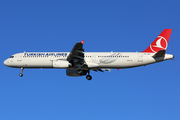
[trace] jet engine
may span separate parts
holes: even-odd
[[[71,70],[67,69],[66,71],[66,75],[69,76],[82,76],[87,74],[87,71],[83,70]]]
[[[71,63],[67,62],[69,61],[59,60],[55,60],[57,61],[53,61],[53,67],[56,68],[67,68],[71,66]]]

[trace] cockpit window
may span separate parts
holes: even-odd
[[[10,58],[14,58],[14,56],[10,56]]]

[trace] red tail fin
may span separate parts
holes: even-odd
[[[169,40],[172,29],[164,29],[162,33],[158,36],[148,48],[144,51],[142,52],[154,53],[158,52],[160,50],[166,50],[168,45]]]

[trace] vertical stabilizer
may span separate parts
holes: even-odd
[[[166,50],[168,45],[169,40],[172,29],[164,29],[162,33],[156,38],[148,48],[144,51],[143,52],[151,53],[155,53],[161,50]]]

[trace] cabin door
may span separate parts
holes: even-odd
[[[138,56],[138,62],[143,62],[143,53],[139,53]]]

